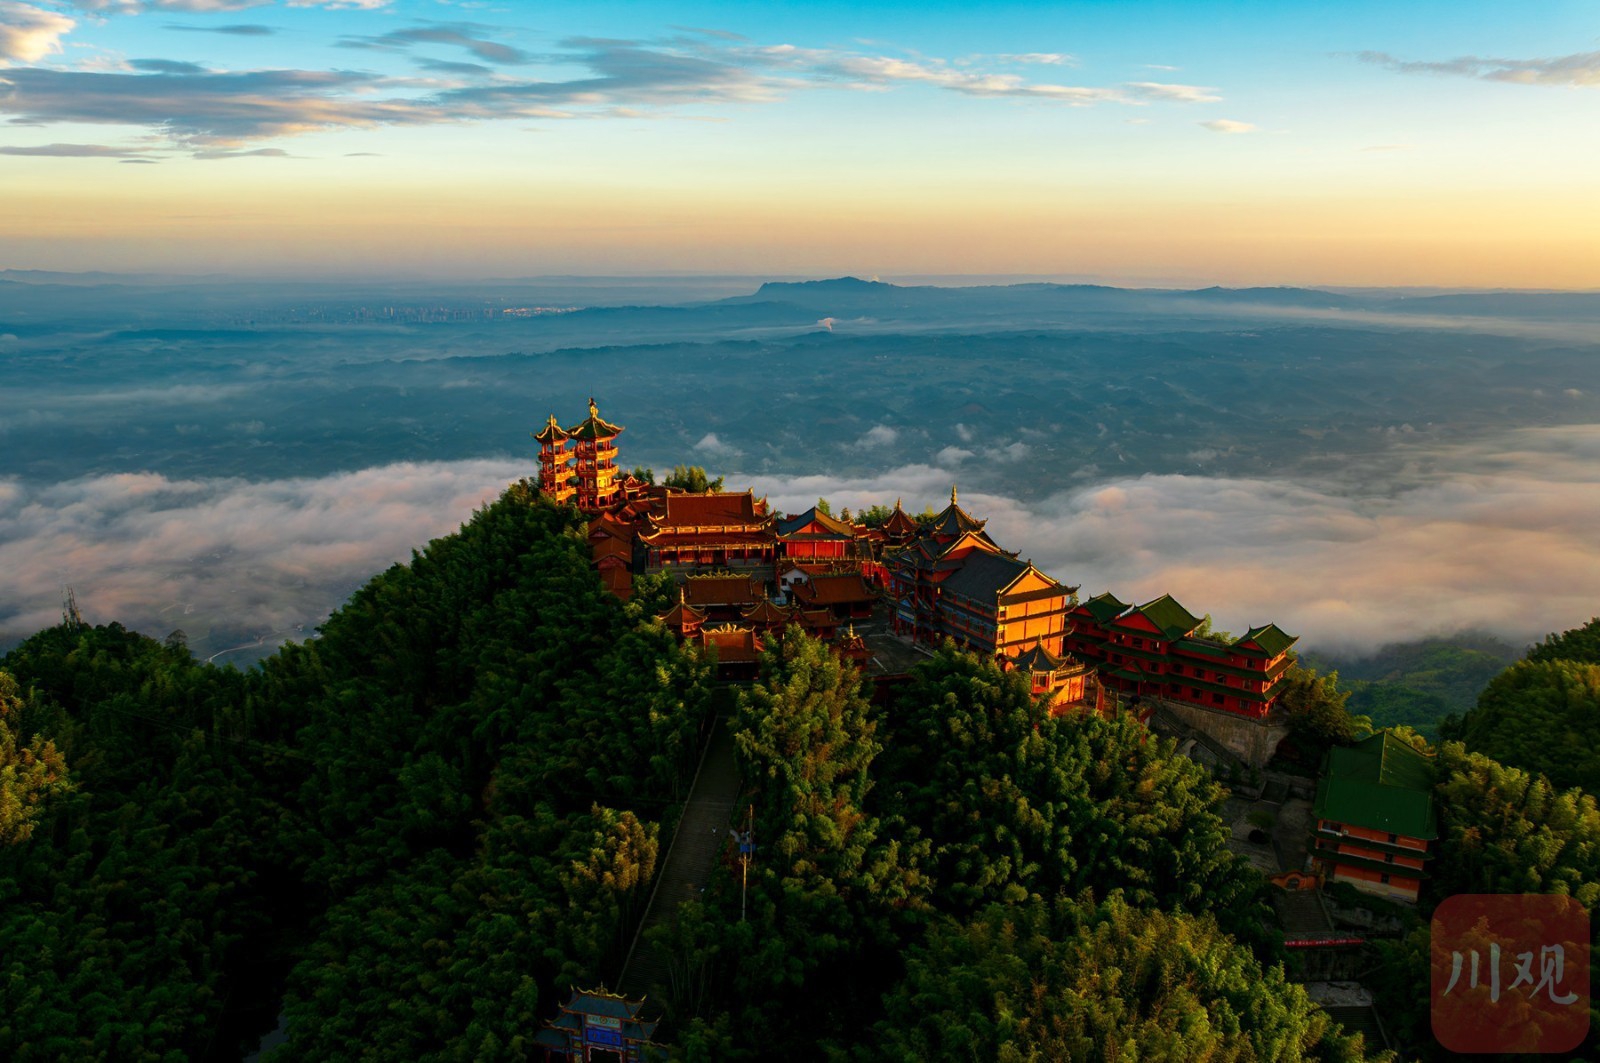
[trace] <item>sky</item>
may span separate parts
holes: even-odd
[[[1600,0],[1255,2],[891,3],[545,2],[154,0],[0,0],[0,268],[395,277],[702,274],[820,276],[1035,275],[1136,284],[1310,284],[1600,288]]]

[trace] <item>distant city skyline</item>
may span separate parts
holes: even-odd
[[[1340,4],[1093,2],[1043,7],[1034,4],[625,2],[514,4],[363,0],[291,5],[233,0],[0,0],[0,269],[405,277],[732,275],[932,277],[1032,275],[1125,284],[1600,288],[1600,6],[1592,2]]]

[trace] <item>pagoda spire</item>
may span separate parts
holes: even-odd
[[[952,506],[957,505],[957,489],[955,484],[953,484],[951,492],[950,501]]]

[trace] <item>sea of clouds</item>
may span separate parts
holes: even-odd
[[[836,511],[903,499],[908,510],[942,506],[957,482],[963,507],[983,518],[997,540],[1088,595],[1108,589],[1125,600],[1145,600],[1166,592],[1233,632],[1269,620],[1302,637],[1302,647],[1357,653],[1389,642],[1468,629],[1489,630],[1519,643],[1581,623],[1600,610],[1600,424],[1516,431],[1488,445],[1403,449],[1319,481],[1158,475],[1113,479],[1024,499],[984,491],[982,470],[966,458],[901,466],[870,477],[727,475],[730,488],[750,483],[781,511],[798,512],[825,495]],[[57,621],[65,588],[73,587],[86,618],[164,635],[193,613],[228,618],[228,626],[278,639],[303,636],[367,577],[453,529],[530,467],[512,458],[393,464],[320,478],[256,482],[231,479],[171,480],[157,474],[101,476],[41,487],[0,478],[0,632],[15,637]]]

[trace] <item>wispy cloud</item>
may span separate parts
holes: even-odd
[[[1080,107],[1104,104],[1139,106],[1215,102],[1215,88],[1147,81],[1108,85],[1077,85],[1035,80],[1015,70],[1018,65],[1064,65],[1070,56],[1040,52],[991,57],[993,65],[926,57],[750,43],[741,38],[694,33],[653,41],[571,37],[537,56],[500,39],[506,31],[474,23],[421,23],[378,35],[344,38],[342,46],[408,55],[417,67],[439,78],[409,78],[346,70],[209,70],[197,63],[161,58],[139,59],[114,69],[21,67],[8,70],[0,90],[0,113],[15,123],[38,125],[61,122],[136,125],[166,136],[176,150],[237,147],[249,141],[330,129],[471,122],[483,120],[598,117],[654,117],[692,106],[763,104],[800,91],[881,91],[923,88],[968,96]],[[53,49],[73,21],[43,8],[0,0],[0,9],[14,12],[0,46],[14,59],[32,62]],[[229,10],[249,4],[189,0],[163,5],[169,10]],[[428,45],[463,51],[472,62],[422,53]],[[513,76],[509,68],[536,64],[553,72],[543,77]],[[268,27],[241,25],[206,30],[260,36]],[[128,4],[106,3],[96,11],[131,10]]]
[[[900,434],[896,429],[887,425],[877,424],[871,428],[858,440],[857,445],[866,447],[879,446],[890,446],[897,442]]]
[[[1218,119],[1197,123],[1203,127],[1213,132],[1228,135],[1233,135],[1253,133],[1259,131],[1256,125],[1240,121],[1225,119]]]
[[[0,155],[36,157],[86,158],[141,159],[147,154],[139,150],[92,144],[54,143],[45,145],[23,146],[0,146]]]
[[[61,51],[60,39],[73,29],[76,24],[74,20],[56,11],[10,0],[0,0],[0,61],[36,62],[50,55]]]
[[[163,12],[189,14],[228,13],[272,4],[273,0],[69,0],[73,7],[97,14],[114,14],[133,15],[149,12]],[[389,6],[390,0],[291,0],[289,6],[314,8],[375,10]]]
[[[716,434],[707,432],[695,445],[693,449],[700,453],[722,458],[737,457],[743,452],[738,448],[721,440]]]
[[[183,32],[199,32],[248,37],[270,36],[278,33],[274,27],[258,24],[235,24],[216,26],[208,26],[173,24],[167,24],[164,29]]]
[[[1600,517],[1600,425],[1519,431],[1489,444],[1412,452],[1417,471],[1406,482],[1379,490],[1335,482],[1170,475],[1109,480],[1030,502],[979,490],[963,478],[961,500],[1006,547],[1018,550],[1064,581],[1141,600],[1171,592],[1192,610],[1213,613],[1222,627],[1233,631],[1271,620],[1304,637],[1303,645],[1362,650],[1392,641],[1486,625],[1516,642],[1587,621],[1600,601],[1600,566],[1594,561],[1593,534]],[[778,509],[797,510],[821,495],[855,510],[903,496],[908,508],[943,504],[957,475],[950,465],[907,465],[868,477],[752,477]]]
[[[520,49],[488,38],[485,34],[494,28],[471,23],[453,23],[449,24],[433,24],[392,31],[378,36],[348,37],[340,42],[340,47],[388,50],[407,50],[418,44],[435,44],[464,49],[484,62],[500,65],[513,65],[530,63],[533,57]]]
[[[1403,60],[1384,52],[1366,51],[1357,54],[1358,59],[1404,74],[1426,74],[1470,77],[1483,80],[1518,84],[1579,87],[1600,86],[1600,50],[1560,56],[1519,59],[1464,56],[1442,61],[1417,61]]]
[[[312,627],[359,584],[433,538],[450,531],[511,480],[529,473],[525,462],[482,460],[465,462],[391,465],[322,478],[249,482],[234,480],[171,480],[154,473],[104,476],[41,487],[0,479],[0,570],[8,574],[0,591],[0,632],[28,634],[57,620],[62,587],[73,586],[89,620],[117,621],[158,636],[180,627],[193,634],[206,622],[263,633]]]

